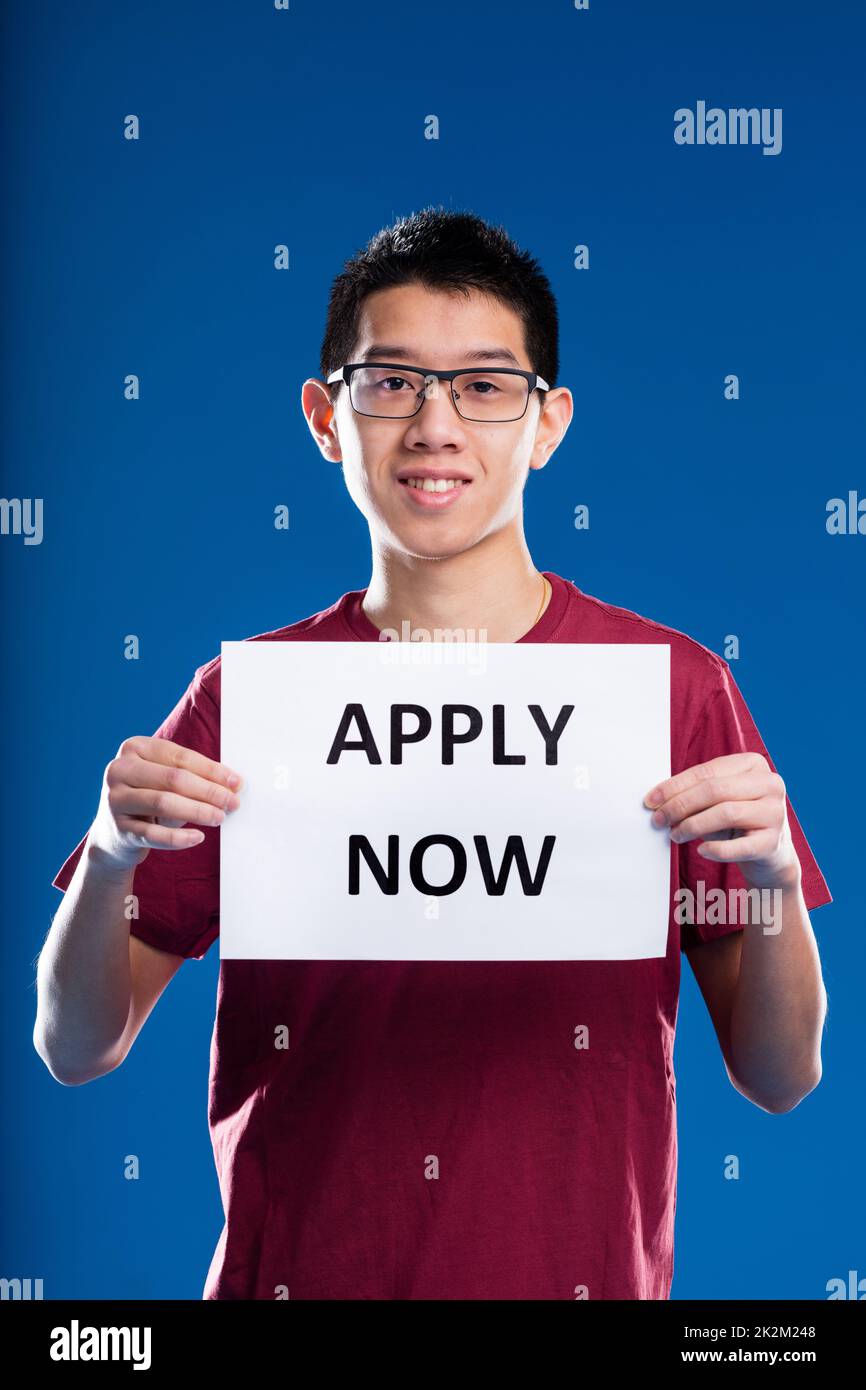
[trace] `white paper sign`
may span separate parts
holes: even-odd
[[[642,796],[670,773],[670,649],[668,644],[598,644],[242,641],[222,643],[221,759],[245,777],[240,809],[226,817],[221,835],[221,958],[353,960],[628,960],[665,955],[670,899],[670,844],[666,831],[653,828]]]

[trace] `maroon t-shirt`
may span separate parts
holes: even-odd
[[[678,926],[674,893],[678,887],[747,888],[738,867],[704,860],[694,852],[697,842],[671,846],[671,913],[666,957],[653,960],[543,962],[222,961],[210,1065],[209,1122],[225,1217],[202,1297],[210,1299],[299,1299],[462,1300],[574,1299],[584,1286],[590,1299],[667,1299],[672,1279],[677,1146],[673,1053],[682,948],[742,928],[736,925]],[[543,617],[520,641],[671,644],[671,772],[728,752],[767,751],[725,660],[676,630],[591,596],[549,572],[553,593]],[[134,874],[140,914],[129,930],[156,948],[200,960],[219,934],[219,829],[207,828],[201,845],[179,852],[152,851]],[[157,734],[220,760],[220,657],[201,667]],[[362,612],[362,590],[349,592],[323,612],[249,641],[379,640],[379,631]],[[789,801],[788,812],[809,909],[833,900]],[[81,853],[83,840],[53,880],[65,890]],[[289,1048],[275,1048],[275,1029],[289,1029]],[[588,1028],[590,1047],[575,1046],[581,1024]]]

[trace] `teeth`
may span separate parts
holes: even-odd
[[[405,480],[409,486],[431,492],[445,492],[463,484],[464,480],[460,479],[450,479],[410,478]]]

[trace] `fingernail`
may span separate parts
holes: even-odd
[[[657,806],[662,800],[662,792],[657,788],[649,792],[644,799],[646,806]]]
[[[664,812],[660,810],[657,810],[653,812],[651,819],[651,824],[655,826],[660,826],[665,823],[666,819]]]

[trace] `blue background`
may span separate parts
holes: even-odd
[[[266,2],[33,5],[14,0],[5,13],[3,495],[45,498],[45,540],[0,539],[6,655],[2,1011],[4,1276],[43,1277],[45,1297],[199,1297],[222,1219],[206,1120],[208,1058],[219,948],[177,974],[120,1070],[82,1088],[57,1085],[33,1049],[34,962],[61,897],[50,880],[94,817],[104,768],[125,736],[153,731],[218,644],[300,620],[369,581],[369,536],[336,468],[320,459],[300,411],[300,383],[316,374],[329,284],[348,256],[385,222],[434,202],[497,221],[542,261],[560,303],[561,375],[576,397],[575,421],[550,466],[527,483],[526,532],[534,560],[592,594],[683,630],[722,655],[726,633],[742,641],[733,669],[836,899],[813,914],[830,1000],[822,1085],[791,1114],[770,1116],[730,1087],[712,1027],[685,959],[676,1054],[680,1148],[674,1298],[825,1298],[827,1279],[866,1269],[862,1191],[862,866],[864,537],[826,534],[826,500],[866,486],[863,464],[863,7],[858,3],[601,3],[577,13],[569,1],[388,7],[293,0],[287,13]],[[784,108],[783,149],[676,146],[672,112],[702,98],[710,105]],[[141,1156],[142,1180],[123,1180],[123,1154]],[[126,373],[141,375],[141,401],[123,400]],[[590,271],[572,269],[574,244],[590,245]],[[140,634],[141,660],[123,659],[125,634]],[[741,1156],[740,1181],[722,1179],[726,1154]],[[724,400],[723,377],[740,375],[741,400]],[[574,506],[590,505],[591,530],[574,530]],[[141,117],[140,141],[122,138],[127,113]],[[272,529],[276,504],[290,506],[290,530]],[[291,270],[273,269],[276,244],[290,246]],[[422,138],[428,113],[441,118],[440,140]]]

